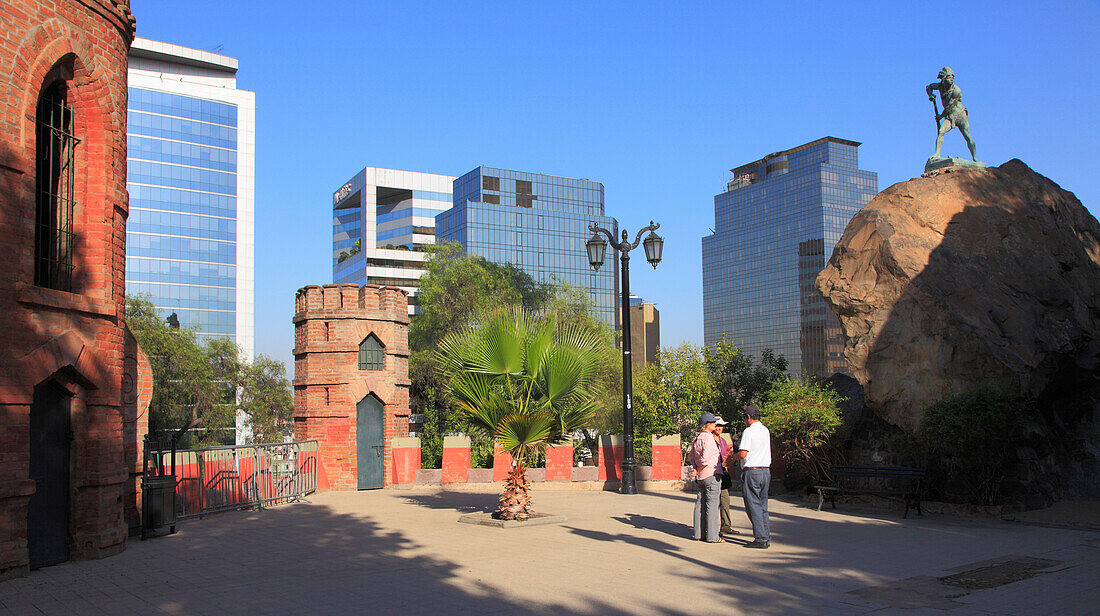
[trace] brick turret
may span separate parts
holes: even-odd
[[[125,231],[128,208],[126,178],[127,53],[135,31],[128,0],[12,0],[0,9],[0,241],[5,258],[0,263],[0,456],[0,579],[72,558],[98,558],[123,549],[129,525],[139,525],[140,497],[136,490],[151,382],[148,362],[125,325]]]
[[[407,292],[402,290],[374,285],[332,285],[308,286],[297,291],[293,321],[295,329],[294,403],[295,439],[317,439],[320,443],[321,480],[334,489],[349,490],[359,487],[379,487],[393,484],[392,438],[408,436],[409,400]],[[372,448],[365,452],[378,457],[371,443],[357,443],[359,431],[356,408],[370,396],[382,406],[382,481],[379,486],[365,485],[357,475],[359,447]],[[371,336],[381,347],[381,369],[370,363],[360,369],[360,348]]]

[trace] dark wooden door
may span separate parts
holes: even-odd
[[[384,443],[383,426],[383,406],[379,400],[372,395],[367,395],[357,406],[357,483],[358,489],[374,489],[383,487],[383,447]]]
[[[70,422],[70,399],[66,392],[56,385],[47,383],[35,392],[30,413],[30,477],[35,483],[35,491],[29,500],[27,532],[30,570],[63,562],[69,559],[70,530],[69,526],[70,448],[72,438]]]

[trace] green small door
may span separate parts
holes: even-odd
[[[383,487],[383,448],[384,444],[383,429],[383,406],[380,400],[369,394],[357,404],[357,489],[377,489]]]

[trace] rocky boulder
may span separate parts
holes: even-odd
[[[1078,446],[1095,449],[1097,414],[1100,407],[1100,225],[1075,196],[1015,159],[999,167],[982,169],[953,167],[894,185],[880,193],[850,221],[825,270],[817,277],[817,287],[839,317],[846,337],[845,355],[854,375],[864,387],[866,406],[885,420],[906,430],[916,426],[923,406],[947,392],[989,386],[1039,399],[1047,426],[1080,426],[1086,433]]]

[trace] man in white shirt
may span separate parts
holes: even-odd
[[[762,549],[767,549],[770,545],[770,535],[768,505],[768,492],[770,485],[770,469],[771,459],[770,434],[768,430],[760,421],[760,408],[750,405],[745,408],[744,415],[747,427],[743,432],[738,451],[730,456],[735,459],[740,459],[742,469],[743,493],[745,509],[753,528],[754,540],[743,547]]]

